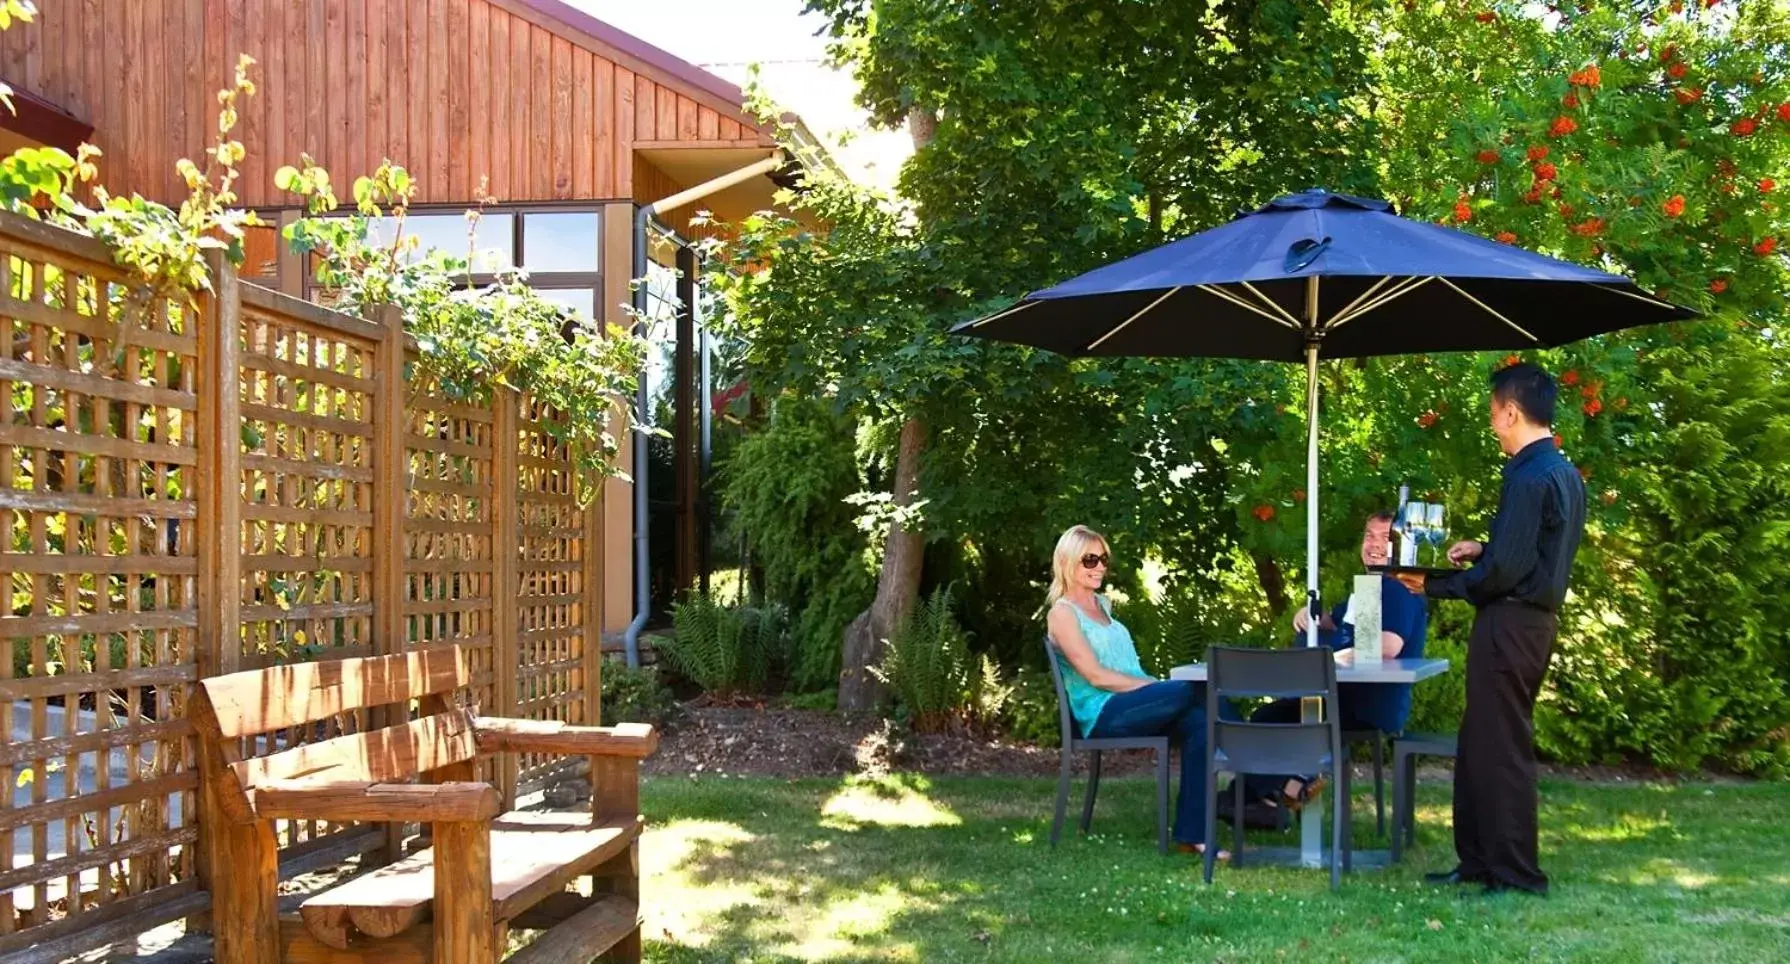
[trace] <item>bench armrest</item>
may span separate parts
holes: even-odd
[[[501,812],[501,796],[490,784],[471,782],[452,782],[436,784],[411,784],[313,780],[268,780],[254,786],[249,794],[256,819],[290,819],[391,822],[477,822],[490,820]]]
[[[541,721],[495,718],[477,718],[474,725],[477,744],[481,753],[524,752],[623,757],[638,759],[650,756],[657,749],[658,737],[654,728],[647,724],[624,723],[609,727],[576,726],[554,721]]]

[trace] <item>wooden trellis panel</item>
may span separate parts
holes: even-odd
[[[449,399],[432,384],[412,382],[404,409],[407,509],[404,524],[403,604],[404,636],[406,646],[451,642],[470,649],[474,671],[473,702],[481,714],[498,715],[495,602],[512,594],[496,592],[497,569],[494,503],[497,465],[494,414],[489,406],[470,405]],[[502,784],[494,758],[481,761],[486,777]]]
[[[596,724],[585,718],[584,690],[585,652],[583,597],[584,587],[585,519],[577,497],[575,464],[558,415],[544,406],[524,399],[519,412],[517,478],[519,531],[517,656],[515,715],[522,718]],[[525,786],[545,780],[571,762],[563,758],[526,756],[521,762],[520,782]]]
[[[7,719],[0,801],[0,956],[93,931],[149,909],[173,918],[203,905],[194,873],[196,768],[184,708],[196,672],[195,441],[195,310],[185,302],[132,300],[105,247],[43,225],[8,217],[0,220],[0,389],[12,402],[10,418],[0,426],[0,513],[7,541],[0,549],[0,585],[8,593],[0,624],[8,658],[0,661],[0,689]]]
[[[374,415],[380,389],[375,368],[382,332],[376,325],[248,284],[242,284],[238,350],[241,454],[240,669],[312,659],[374,655]],[[246,752],[257,755],[358,730],[368,722],[356,716],[264,736]],[[282,847],[291,847],[346,829],[346,825],[291,821],[280,826]]]
[[[55,961],[208,908],[207,874],[230,856],[227,829],[207,803],[185,706],[195,679],[286,662],[388,653],[449,640],[471,648],[478,673],[471,698],[486,715],[597,722],[600,509],[579,507],[575,463],[557,415],[503,387],[485,404],[447,398],[405,364],[415,354],[394,314],[365,321],[241,282],[217,255],[210,259],[215,294],[152,302],[133,288],[97,241],[0,214],[0,388],[12,401],[11,417],[0,425],[0,584],[8,593],[0,628],[11,658],[0,662],[9,729],[0,747],[8,793],[0,802],[0,958]],[[289,875],[363,851],[397,852],[404,829],[292,821],[279,826],[282,873]],[[414,708],[393,705],[257,738],[244,752],[253,756],[354,731]],[[562,761],[537,758],[484,774],[508,796],[559,774]]]

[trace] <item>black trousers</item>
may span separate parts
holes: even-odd
[[[1467,653],[1467,699],[1460,732],[1453,801],[1455,841],[1461,876],[1490,884],[1546,893],[1549,881],[1538,865],[1536,768],[1532,717],[1558,628],[1555,615],[1512,602],[1498,602],[1477,611]]]

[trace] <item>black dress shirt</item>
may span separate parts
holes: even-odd
[[[1478,562],[1466,571],[1426,581],[1426,596],[1465,599],[1480,608],[1507,599],[1556,613],[1566,596],[1573,558],[1584,531],[1585,495],[1582,478],[1549,437],[1533,442],[1514,455],[1504,467],[1500,501],[1489,539]]]

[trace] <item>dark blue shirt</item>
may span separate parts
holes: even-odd
[[[1431,597],[1465,599],[1478,608],[1508,599],[1550,612],[1557,612],[1565,598],[1574,555],[1583,534],[1585,519],[1585,493],[1582,479],[1575,467],[1559,452],[1552,437],[1534,441],[1513,456],[1505,465],[1499,505],[1491,527],[1490,539],[1476,564],[1466,571],[1426,581],[1426,594]]]
[[[1411,684],[1341,684],[1339,696],[1346,719],[1353,723],[1367,723],[1389,734],[1401,732],[1411,712]],[[1382,630],[1400,635],[1404,643],[1396,659],[1422,658],[1427,634],[1428,606],[1424,598],[1412,593],[1391,576],[1382,576]],[[1346,600],[1332,608],[1331,619],[1338,629],[1320,632],[1320,642],[1337,650],[1353,648],[1355,644],[1355,626],[1342,620],[1348,608]]]

